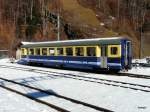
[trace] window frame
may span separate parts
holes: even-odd
[[[56,56],[64,56],[65,55],[65,51],[64,53],[65,49],[64,47],[57,47],[56,50]],[[62,49],[61,48],[63,49],[63,53],[62,54],[58,54],[58,49]]]
[[[43,47],[41,48],[40,49],[40,54],[43,56],[48,56],[48,48],[47,47]],[[46,49],[46,55],[43,55],[43,49]]]
[[[74,57],[72,56],[81,57],[100,57],[101,55],[101,51],[100,53],[101,49],[100,46],[96,45],[94,46],[67,46],[53,47],[40,47],[30,48],[26,48],[26,56],[27,55],[31,55],[30,50],[33,49],[34,54],[32,55],[37,55],[37,51],[38,48],[40,53],[39,55],[38,53],[38,56],[70,56]],[[87,48],[95,48],[95,56],[87,56]],[[82,48],[83,50],[83,55],[82,56],[78,56],[76,53],[76,48]],[[67,55],[67,49],[70,48],[72,49],[72,55]],[[61,54],[59,55],[57,51],[57,49],[58,49],[61,48],[63,49],[63,54]],[[43,55],[42,49],[43,51],[43,49],[47,49],[47,55]],[[51,52],[50,54],[50,50],[54,50],[54,51],[53,55],[52,54]],[[25,48],[21,48],[24,49],[25,49]]]
[[[23,55],[27,56],[28,54],[28,48],[21,48],[21,55]],[[22,49],[24,49],[24,54],[22,54]]]
[[[65,56],[75,56],[75,48],[71,46],[67,46],[66,48],[65,46]],[[67,55],[67,49],[70,48],[72,49],[72,55]]]
[[[31,55],[35,55],[35,49],[34,48],[29,48],[28,50],[28,54]],[[31,54],[31,49],[33,50],[33,54]]]
[[[74,50],[75,54],[74,52],[75,56],[80,57],[85,57],[86,56],[85,53],[85,46],[75,46],[75,50],[74,48],[75,52]],[[79,48],[83,48],[83,55],[82,56],[78,55],[77,56],[76,49]]]
[[[41,49],[42,48],[38,47],[36,48],[35,49],[35,55],[40,56],[41,56]],[[39,49],[39,52],[40,54],[37,53],[37,49]]]
[[[21,55],[27,55],[27,49],[25,48],[21,48]]]
[[[86,49],[86,56],[89,57],[98,57],[99,55],[97,54],[101,52],[98,52],[98,49],[99,51],[98,46],[87,46]],[[95,56],[88,56],[87,49],[90,48],[95,48]]]
[[[118,48],[116,47],[111,47],[110,50],[111,55],[117,55],[118,53]]]
[[[52,56],[56,56],[56,47],[48,47],[48,56]],[[53,55],[50,53],[50,49],[53,49],[54,51]]]
[[[73,55],[71,56],[80,57],[100,57],[101,55],[101,50],[100,46],[96,45],[94,46],[66,46],[62,47],[64,48],[64,56],[68,56],[67,55],[66,49],[68,48],[72,48],[73,50]],[[95,49],[95,54],[97,55],[93,56],[87,56],[87,48],[89,47],[94,47]],[[78,48],[79,47],[83,47],[84,52],[84,56],[77,56],[76,53],[76,48]]]
[[[21,55],[22,55],[26,54],[24,52],[24,48],[21,48]]]
[[[121,56],[121,45],[108,45],[108,57],[117,58],[117,57],[120,58]],[[113,47],[117,48],[117,54],[112,54],[111,52],[112,48],[115,48]]]

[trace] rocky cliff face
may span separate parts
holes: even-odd
[[[149,42],[150,22],[150,0],[0,0],[0,42],[1,44],[0,49],[15,49],[17,45],[18,45],[20,41],[38,41],[57,40],[57,18],[58,12],[60,15],[60,40],[68,39],[89,38],[103,37],[114,36],[124,36],[130,38],[133,42],[134,56],[137,57],[139,56],[140,37],[142,36],[145,48],[150,48]],[[144,55],[150,55],[149,49],[143,49]]]

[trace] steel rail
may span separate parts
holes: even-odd
[[[38,88],[24,84],[11,80],[4,78],[0,77],[0,79],[5,81],[19,85],[32,89],[45,93],[49,95],[52,95],[57,97],[60,98],[70,101],[74,103],[83,105],[90,108],[103,112],[114,112],[114,111],[107,109],[94,105],[81,101],[71,98],[65,96],[50,92],[51,91],[48,91]]]

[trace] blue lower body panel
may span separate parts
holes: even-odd
[[[121,58],[108,58],[107,60],[107,64],[109,69],[116,69],[121,70],[122,69]]]
[[[33,63],[36,64],[41,64],[46,66],[63,67],[71,68],[84,69],[95,69],[99,70],[102,69],[101,66],[101,62],[100,58],[96,57],[76,57],[66,56],[68,57],[64,56],[28,56],[24,58],[23,58],[17,62],[20,64],[24,64],[25,65]],[[121,62],[116,59],[109,59],[108,57],[108,60],[107,65],[109,67],[105,69],[116,69],[118,70],[122,69]]]

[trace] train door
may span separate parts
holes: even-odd
[[[125,54],[124,52],[125,56],[125,67],[128,63],[128,54],[127,45],[127,41],[125,45],[124,44],[125,48],[124,46],[125,51],[124,49]]]
[[[101,68],[107,68],[107,46],[106,45],[102,45],[101,48]]]
[[[130,60],[131,62],[131,41],[127,41],[125,45],[125,66],[127,66],[131,64]]]

